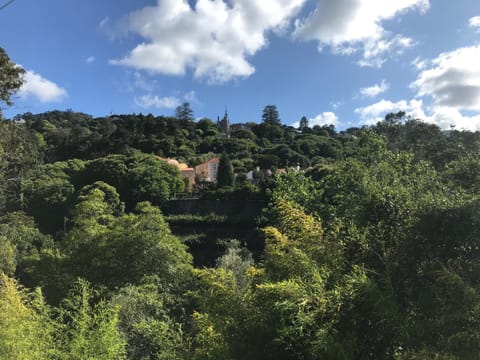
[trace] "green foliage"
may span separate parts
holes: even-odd
[[[23,83],[23,75],[25,71],[23,68],[13,63],[8,56],[4,49],[0,46],[0,100],[4,102],[8,105],[12,105],[11,96],[20,88]],[[0,112],[0,121],[1,119],[1,110]]]
[[[253,141],[257,139],[256,135],[250,130],[246,129],[239,129],[234,131],[233,131],[231,135],[232,138],[245,139],[251,140]]]
[[[115,207],[105,200],[105,193],[95,187],[78,200],[73,219],[74,227],[69,233],[63,243],[65,253],[67,257],[64,271],[73,275],[85,278],[95,284],[100,284],[111,289],[122,285],[138,283],[145,275],[157,275],[166,283],[175,283],[188,276],[191,259],[184,246],[177,238],[172,235],[160,211],[147,203],[139,203],[135,209],[138,214],[123,214],[119,216],[114,215]]]
[[[364,129],[359,131],[355,138],[345,147],[344,152],[345,156],[354,158],[367,164],[371,164],[383,159],[384,156],[387,152],[387,142],[385,138],[371,129]]]
[[[53,337],[54,327],[48,317],[48,308],[43,302],[40,292],[29,293],[22,288],[16,281],[0,272],[0,358],[7,360],[12,360],[23,359],[27,360],[54,359],[55,351]]]
[[[272,200],[277,201],[281,200],[290,201],[305,207],[306,208],[312,208],[312,203],[318,195],[315,182],[310,178],[295,170],[290,170],[283,174],[276,174],[274,186],[272,193]]]
[[[25,205],[22,182],[40,162],[40,157],[37,139],[33,133],[23,126],[18,126],[10,122],[0,120],[0,214],[6,210],[11,211],[21,210]]]
[[[195,312],[193,315],[193,319],[195,335],[194,342],[195,340],[195,348],[192,355],[193,360],[194,359],[222,360],[221,359],[231,358],[229,354],[228,348],[222,335],[215,329],[214,325],[208,315]]]
[[[178,170],[153,155],[136,153],[130,156],[114,155],[86,162],[79,160],[72,160],[39,166],[30,176],[21,183],[26,204],[26,212],[34,217],[39,224],[42,231],[53,234],[59,231],[66,232],[70,211],[83,186],[97,187],[107,194],[107,202],[114,202],[114,215],[123,212],[124,204],[129,211],[140,201],[148,200],[157,205],[163,205],[174,193],[181,192],[185,186]],[[45,208],[51,209],[45,213]]]
[[[230,220],[226,216],[218,215],[214,213],[207,214],[209,215],[187,214],[171,215],[165,216],[165,220],[169,223],[173,223],[177,225],[198,224],[202,223],[206,223],[210,226],[216,226],[222,224]]]
[[[0,218],[0,252],[3,259],[0,264],[3,264],[3,271],[10,276],[16,275],[23,279],[25,274],[23,270],[26,268],[31,258],[37,256],[42,249],[52,246],[52,240],[40,232],[37,228],[32,218],[28,217],[23,213],[13,212],[1,217]]]
[[[437,126],[406,118],[403,113],[392,114],[375,126],[336,132],[334,127],[302,126],[302,131],[281,125],[276,110],[266,106],[266,120],[260,124],[244,124],[229,137],[221,136],[211,120],[193,121],[185,116],[122,115],[96,119],[81,113],[55,111],[39,115],[23,114],[26,125],[0,122],[0,269],[30,287],[41,286],[50,304],[45,306],[39,291],[29,292],[4,274],[0,283],[0,358],[53,359],[76,358],[191,359],[477,359],[480,349],[479,245],[480,209],[478,194],[480,134],[455,131],[442,132]],[[151,154],[174,157],[195,166],[224,152],[230,157],[229,176],[236,172],[236,187],[229,180],[220,189],[204,189],[198,195],[222,205],[232,200],[241,204],[244,199],[268,201],[269,207],[255,223],[234,216],[181,214],[166,218],[189,244],[197,264],[209,263],[210,268],[192,269],[192,258],[183,242],[173,236],[160,210],[150,204],[162,206],[184,186],[178,170]],[[305,172],[291,169],[271,177],[262,171],[254,172],[258,184],[249,183],[245,175],[254,168],[310,167]],[[223,245],[215,240],[231,238],[234,232],[254,251],[254,257],[235,240]],[[264,247],[251,248],[259,223],[263,228]],[[76,279],[85,277],[92,285]],[[49,163],[39,166],[42,157]],[[38,229],[54,236],[45,236]]]
[[[253,184],[249,182],[238,183],[234,188],[233,186],[223,187],[211,190],[207,190],[201,193],[202,199],[231,200],[258,200],[263,201],[266,199],[266,195],[258,185]]]
[[[295,167],[299,166],[303,168],[307,167],[310,165],[307,157],[293,150],[289,147],[283,144],[284,145],[278,145],[267,150],[266,152],[267,154],[276,156],[280,160],[279,167]]]
[[[299,130],[303,132],[307,131],[308,127],[308,119],[304,116],[300,119],[299,126]]]
[[[58,359],[91,359],[114,360],[125,359],[125,342],[118,328],[118,310],[106,302],[101,301],[92,306],[94,293],[86,282],[79,280],[71,292],[68,298],[64,300],[60,308],[52,309],[43,302],[41,291],[30,292],[20,287],[16,281],[0,273],[0,358],[9,360],[24,359],[28,360],[41,359],[53,360]]]
[[[16,268],[16,255],[15,257],[16,250],[15,246],[4,236],[0,234],[0,271],[10,276],[14,275]]]
[[[356,299],[349,299],[350,308],[344,312],[335,328],[342,331],[350,343],[342,342],[342,349],[351,348],[355,358],[361,358],[360,354],[371,353],[376,358],[399,357],[422,352],[455,358],[475,358],[479,350],[475,347],[477,290],[472,281],[472,269],[478,269],[476,262],[478,247],[475,215],[478,205],[465,190],[472,191],[472,187],[442,183],[440,175],[427,162],[417,162],[412,154],[404,153],[394,154],[385,150],[377,155],[338,163],[315,182],[298,179],[290,187],[285,180],[292,181],[291,177],[280,177],[273,192],[274,199],[285,198],[307,207],[310,212],[320,214],[326,221],[326,233],[342,239],[343,256],[349,266],[363,266],[369,278]],[[290,274],[308,274],[307,269],[300,266],[306,262],[298,251],[288,250],[296,259],[276,267],[268,262],[269,272],[285,278]],[[270,232],[274,245],[272,254],[279,258],[278,250],[286,246],[290,237]],[[290,208],[276,205],[273,219],[285,219],[285,214],[291,214],[292,219],[302,219],[300,215]],[[454,183],[463,178],[454,170],[458,163],[453,163],[447,171]],[[301,230],[288,223],[283,232],[297,234]],[[330,263],[328,269],[348,269],[336,263]],[[309,184],[311,190],[305,192],[303,183]],[[457,312],[460,303],[465,309]],[[322,249],[320,243],[313,248]],[[460,315],[469,313],[468,319]],[[300,228],[308,228],[307,222]],[[404,349],[398,353],[397,347]]]
[[[179,121],[183,122],[194,121],[193,111],[190,106],[191,105],[187,102],[182,103],[184,104],[178,106],[175,111],[175,116]]]
[[[336,159],[340,157],[342,150],[341,145],[338,141],[334,139],[329,136],[320,136],[312,134],[305,134],[305,135],[296,137],[292,146],[294,150],[312,159],[316,156],[326,158],[331,158]]]
[[[182,192],[184,188],[184,184],[177,169],[156,157],[144,154],[137,153],[131,156],[113,155],[99,159],[94,160],[88,163],[85,169],[85,183],[89,184],[95,181],[103,181],[116,188],[128,209],[132,209],[137,202],[149,200],[156,205],[164,204],[174,193]]]
[[[175,321],[169,310],[169,301],[181,302],[176,296],[169,299],[166,291],[153,283],[148,283],[137,286],[130,286],[123,289],[114,297],[113,301],[119,308],[120,328],[126,336],[127,344],[128,358],[133,359],[186,359],[189,349],[189,340],[186,335],[182,324]]]
[[[92,359],[107,360],[113,360],[126,359],[125,352],[125,341],[118,328],[118,309],[114,308],[111,304],[101,301],[92,306],[91,303],[94,299],[95,294],[86,281],[79,280],[71,291],[68,298],[64,300],[60,308],[59,317],[60,325],[58,331],[62,359],[71,360],[75,359],[84,360]]]
[[[480,160],[477,153],[465,153],[459,158],[447,164],[445,173],[446,177],[456,185],[468,191],[476,194],[480,193]]]
[[[88,185],[81,189],[79,198],[81,199],[82,197],[87,196],[94,190],[97,189],[104,193],[104,197],[103,199],[108,205],[112,212],[112,215],[119,216],[123,214],[125,209],[125,205],[120,199],[120,197],[115,188],[106,183],[101,181],[97,181],[91,185]]]
[[[388,114],[383,122],[379,122],[374,129],[375,132],[387,138],[389,149],[396,152],[403,151],[409,151],[415,154],[418,159],[423,159],[432,162],[436,169],[440,169],[447,163],[457,158],[460,154],[462,146],[457,142],[455,131],[451,136],[446,136],[438,126],[421,121],[412,119],[407,119],[403,124],[402,119],[406,113],[400,112],[396,114]]]
[[[220,187],[227,186],[231,186],[234,184],[234,180],[233,167],[229,157],[225,154],[222,154],[218,168],[217,183],[219,188]]]
[[[239,240],[232,240],[227,243],[225,254],[217,259],[217,267],[232,272],[234,276],[236,285],[239,292],[245,292],[250,285],[251,279],[247,276],[247,272],[254,263],[251,253],[245,248],[240,246]]]
[[[267,105],[263,110],[262,117],[262,121],[264,124],[273,125],[279,125],[281,124],[278,111],[276,106],[274,105]]]
[[[68,214],[68,209],[72,204],[75,192],[75,188],[71,181],[71,177],[65,172],[65,164],[61,163],[43,165],[37,168],[35,172],[27,179],[23,182],[24,194],[27,204],[26,211],[36,219],[42,226],[42,230],[52,233],[59,229],[63,230],[64,218]],[[46,207],[51,211],[45,212]]]
[[[337,338],[333,326],[341,320],[342,309],[361,294],[367,280],[363,270],[356,268],[344,275],[336,273],[335,268],[339,269],[343,261],[338,242],[324,235],[319,220],[303,213],[301,209],[287,202],[278,203],[277,225],[285,234],[274,228],[266,228],[266,247],[264,260],[258,268],[253,267],[251,262],[240,255],[238,246],[233,245],[218,261],[219,268],[198,271],[202,287],[199,297],[202,311],[196,315],[202,326],[196,335],[196,350],[205,353],[205,343],[217,351],[207,353],[211,358],[260,359],[334,358],[342,338]],[[337,358],[349,358],[353,353],[343,350],[345,355]]]

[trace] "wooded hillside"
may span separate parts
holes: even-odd
[[[480,243],[479,160],[480,134],[454,130],[443,133],[438,127],[394,113],[375,126],[337,132],[333,127],[291,128],[272,121],[249,123],[227,136],[211,121],[147,115],[121,115],[95,119],[83,113],[53,111],[39,115],[24,114],[15,121],[0,122],[0,358],[5,359],[467,359],[478,359],[480,339]],[[192,196],[221,202],[254,200],[268,203],[261,215],[242,224],[262,245],[251,254],[249,239],[236,237],[235,215],[171,214],[167,217],[181,237],[173,235],[163,213],[173,195],[187,191],[179,170],[159,158],[172,157],[193,166],[214,157],[228,156],[235,179],[234,185],[201,182],[193,190]],[[190,248],[200,249],[207,236],[216,236],[206,267],[194,267]],[[218,233],[210,231],[223,224],[233,224]],[[255,178],[246,179],[251,170]]]

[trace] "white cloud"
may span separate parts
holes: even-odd
[[[191,90],[182,96],[171,96],[161,97],[151,94],[135,97],[134,100],[135,104],[143,108],[173,109],[174,109],[178,106],[183,102],[188,102],[192,105],[196,105],[200,104],[200,102],[195,91]]]
[[[320,114],[319,114],[313,118],[308,119],[308,123],[309,127],[312,127],[316,125],[320,126],[331,125],[337,126],[339,123],[338,117],[335,113],[331,112],[324,112]],[[290,125],[291,126],[297,128],[299,127],[300,123],[299,121],[296,122]]]
[[[442,130],[449,130],[453,126],[458,130],[480,131],[480,114],[470,116],[462,114],[460,111],[452,107],[444,106],[436,106],[425,109],[424,105],[422,100],[414,99],[409,101],[403,100],[396,102],[392,102],[388,100],[383,100],[365,107],[355,109],[355,112],[360,115],[363,124],[369,125],[373,125],[384,119],[386,114],[391,113],[395,113],[401,111],[405,111],[407,115],[414,119],[416,119],[439,126]]]
[[[134,71],[131,75],[131,82],[132,80],[131,90],[133,91],[136,89],[140,89],[149,92],[153,91],[155,89],[157,82],[156,80],[152,80],[147,78],[141,73],[137,71]]]
[[[309,118],[309,126],[311,127],[317,125],[321,126],[328,125],[338,125],[338,116],[333,112],[324,112],[320,114],[319,114],[313,118]]]
[[[110,20],[111,19],[107,16],[108,17],[103,18],[100,22],[98,26],[100,27],[98,28],[104,28],[109,24]]]
[[[394,1],[376,0],[363,1],[359,0],[317,0],[316,9],[305,19],[296,21],[295,37],[307,40],[316,40],[319,44],[319,49],[329,45],[335,53],[346,54],[351,54],[358,51],[362,51],[362,60],[358,63],[363,66],[373,66],[380,67],[385,60],[386,55],[393,52],[397,53],[413,45],[412,39],[399,35],[393,36],[383,27],[382,23],[410,10],[417,10],[424,13],[429,7],[429,0],[398,0]]]
[[[363,97],[367,97],[372,98],[377,96],[385,92],[389,89],[390,85],[391,84],[387,83],[384,79],[380,84],[375,84],[372,86],[360,89],[360,93]]]
[[[126,20],[122,21],[130,32],[138,34],[146,40],[139,44],[124,58],[111,60],[112,64],[128,66],[149,71],[153,73],[173,75],[184,75],[190,68],[196,78],[203,78],[210,82],[223,82],[240,77],[249,77],[256,69],[246,60],[267,45],[266,34],[286,27],[291,19],[301,8],[307,0],[231,0],[227,2],[220,0],[197,0],[192,9],[187,0],[159,0],[156,6],[148,6],[130,14]]]
[[[389,100],[381,99],[383,100],[365,107],[362,107],[355,109],[355,113],[359,114],[363,123],[369,125],[375,124],[379,121],[383,120],[386,114],[391,113],[395,113],[400,111],[404,111],[413,118],[422,119],[426,118],[423,108],[423,101],[414,99],[410,101],[402,100],[397,102],[393,102]]]
[[[469,19],[469,26],[473,28],[476,28],[480,30],[480,16],[475,16]]]
[[[465,47],[441,54],[430,62],[427,69],[427,61],[420,69],[418,77],[410,86],[415,91],[418,98],[425,97],[432,100],[432,104],[425,118],[426,122],[437,124],[443,129],[448,129],[452,125],[459,129],[465,129],[475,131],[480,130],[480,68],[477,63],[480,56],[480,45]],[[465,111],[471,112],[468,116]]]
[[[85,61],[85,62],[89,64],[94,62],[95,61],[95,57],[94,56],[90,56],[86,58]]]
[[[336,102],[330,102],[330,107],[331,105],[333,109],[337,109],[342,106],[344,105],[344,101],[338,101]]]
[[[365,42],[364,45],[362,58],[356,63],[363,67],[374,67],[379,68],[388,60],[385,58],[389,55],[402,55],[405,50],[415,45],[413,39],[398,35],[397,35],[392,38],[376,39],[371,39]]]
[[[135,104],[143,108],[174,109],[180,105],[180,100],[176,97],[172,96],[164,97],[154,96],[149,94],[138,97],[134,99]]]
[[[435,107],[432,112],[430,116],[426,118],[425,122],[432,123],[438,125],[441,129],[447,130],[454,126],[458,130],[480,131],[480,114],[475,115],[471,116],[464,115],[456,109],[451,107]]]
[[[410,63],[418,70],[422,70],[426,68],[428,64],[427,60],[421,58],[421,57],[417,57]]]
[[[108,37],[111,41],[120,36],[124,36],[126,33],[125,29],[124,31],[125,26],[122,22],[114,23],[111,21],[110,17],[107,16],[100,21],[98,25],[98,29],[103,33],[108,36]]]
[[[195,91],[191,90],[192,91],[187,92],[183,97],[185,101],[190,103],[191,104],[200,104],[200,102],[198,99],[197,95]]]
[[[440,54],[437,58],[432,61],[433,67],[428,69],[421,71],[416,80],[411,85],[412,89],[416,90],[418,96],[430,96],[433,100],[433,105],[437,107],[452,107],[458,110],[469,110],[480,111],[480,67],[477,60],[480,59],[480,45],[461,48],[454,51]]]
[[[24,83],[17,94],[24,99],[29,97],[33,97],[37,99],[42,103],[53,102],[58,102],[63,100],[67,95],[67,91],[63,88],[51,81],[45,78],[31,70],[27,70],[24,75]]]

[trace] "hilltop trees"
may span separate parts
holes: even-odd
[[[300,131],[305,132],[308,128],[308,120],[304,115],[300,120],[299,125],[299,129]]]
[[[24,69],[12,62],[5,51],[1,46],[0,48],[0,101],[5,102],[8,106],[12,105],[11,96],[17,91],[18,91],[23,83],[23,79]],[[0,120],[1,118],[1,107],[0,109]]]
[[[177,107],[175,111],[175,117],[181,122],[185,123],[190,121],[194,121],[193,111],[190,106],[190,102],[184,102],[184,103],[178,106]]]
[[[262,117],[262,121],[264,124],[273,125],[281,125],[280,116],[279,118],[279,113],[276,106],[274,105],[267,105],[263,110]]]
[[[34,170],[38,166],[41,161],[41,150],[40,137],[34,132],[24,127],[20,127],[10,122],[0,120],[0,213],[6,209],[15,211],[23,208],[25,204],[22,183]]]
[[[132,210],[138,202],[149,201],[158,206],[163,205],[175,192],[180,192],[185,188],[178,169],[152,155],[136,153],[130,156],[120,155],[112,155],[90,161],[72,160],[38,166],[34,172],[22,182],[26,206],[23,209],[38,221],[42,230],[51,233],[60,230],[65,230],[63,226],[66,220],[71,215],[69,211],[83,186],[90,185],[100,181],[113,186],[128,210]],[[48,213],[44,212],[45,207],[49,209]]]
[[[445,131],[397,112],[376,125],[337,132],[333,126],[308,128],[302,118],[303,131],[280,124],[275,106],[265,108],[265,123],[239,125],[230,138],[221,135],[212,121],[147,115],[121,115],[95,119],[85,114],[59,111],[36,115],[24,114],[25,124],[0,121],[0,358],[10,359],[233,359],[358,359],[363,360],[478,359],[480,330],[479,244],[480,234],[480,133]],[[215,193],[204,190],[203,196],[214,196],[224,211],[234,198],[242,210],[250,212],[242,199],[259,199],[254,208],[269,204],[254,221],[244,222],[243,216],[174,214],[165,203],[184,187],[178,170],[159,157],[173,156],[192,165],[222,156]],[[251,174],[258,184],[248,183],[246,174],[259,165],[262,169]],[[237,187],[232,189],[234,173],[239,174]],[[226,247],[225,253],[215,260],[220,247]],[[196,268],[191,264],[209,264]]]

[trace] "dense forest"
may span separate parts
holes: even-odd
[[[310,126],[304,117],[297,128],[282,125],[276,106],[267,105],[257,122],[244,123],[227,134],[211,119],[196,120],[187,102],[172,117],[135,114],[97,118],[70,110],[21,115],[0,122],[0,359],[472,359],[480,358],[480,134],[453,129],[446,131],[401,112],[389,115],[373,126],[336,131],[333,126]],[[173,213],[170,207],[180,193],[195,202],[212,201],[227,207],[236,204],[261,204],[262,210],[246,221],[235,214],[204,213]],[[213,158],[220,158],[218,182],[199,181],[191,188],[178,170],[161,158],[173,158],[194,166]],[[20,85],[1,82],[0,87],[13,89]],[[0,100],[9,100],[9,91],[0,92]]]

